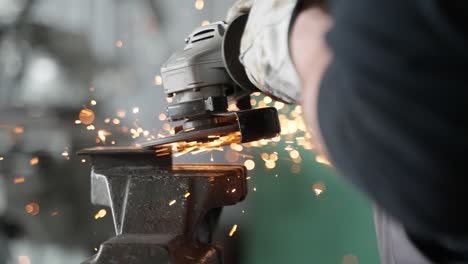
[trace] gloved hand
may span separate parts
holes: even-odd
[[[243,14],[245,14],[249,13],[252,7],[254,0],[239,0],[235,2],[235,3],[229,10],[226,18],[226,22],[230,23],[232,21],[237,17]]]
[[[239,15],[249,13],[249,18],[241,42],[240,59],[246,70],[247,75],[252,83],[263,92],[289,103],[301,103],[304,108],[304,119],[321,154],[327,156],[321,138],[317,115],[317,101],[319,88],[322,77],[332,58],[332,54],[325,42],[325,36],[332,24],[332,19],[325,9],[325,0],[238,0],[228,12],[227,21],[231,21]]]
[[[289,30],[294,11],[298,1],[296,0],[238,0],[229,11],[227,17],[227,22],[231,21],[238,16],[243,14],[250,13],[241,43],[240,59],[245,68],[250,81],[258,88],[265,93],[271,95],[288,103],[296,103],[300,101],[300,82],[289,52]]]

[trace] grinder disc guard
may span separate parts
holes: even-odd
[[[263,108],[214,114],[212,116],[218,116],[229,117],[225,120],[232,120],[220,126],[194,129],[189,131],[185,130],[181,130],[173,136],[152,140],[150,140],[138,143],[143,147],[153,148],[164,145],[180,142],[208,142],[216,140],[223,136],[230,135],[236,132],[238,136],[238,142],[227,141],[225,142],[220,142],[219,146],[234,143],[245,143],[262,139],[271,138],[276,137],[280,132],[280,126],[276,108],[271,107],[267,108]]]

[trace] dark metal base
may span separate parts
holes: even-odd
[[[232,205],[244,199],[247,193],[246,178],[246,170],[243,166],[233,165],[190,164],[180,165],[172,165],[170,156],[156,156],[156,150],[133,148],[95,148],[81,151],[80,155],[90,155],[92,164],[92,190],[91,197],[94,204],[111,207],[117,236],[103,243],[98,253],[83,264],[156,264],[160,263],[185,264],[196,263],[213,264],[222,263],[221,251],[211,244],[211,236],[218,220],[221,208],[226,205]]]
[[[220,250],[213,246],[201,243],[192,243],[180,245],[179,243],[184,243],[186,239],[176,239],[169,236],[137,235],[120,235],[107,241],[102,244],[97,254],[82,264],[102,264],[107,263],[130,264],[168,263],[187,264],[193,263],[216,264],[222,263],[222,258]]]

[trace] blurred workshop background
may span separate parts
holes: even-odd
[[[75,154],[78,149],[98,145],[130,145],[141,139],[170,133],[171,127],[165,120],[164,110],[166,105],[159,68],[174,50],[183,47],[185,38],[196,26],[223,19],[232,0],[0,0],[0,263],[41,264],[79,263],[94,254],[100,243],[112,236],[114,231],[108,209],[90,204],[89,163]],[[224,210],[216,240],[226,246],[226,264],[314,263],[373,264],[379,263],[370,203],[335,175],[327,161],[316,154],[300,117],[302,108],[277,102],[257,94],[251,100],[255,107],[274,106],[279,109],[283,132],[280,137],[243,146],[234,144],[215,151],[177,157],[176,161],[245,164],[250,171],[249,194],[245,202]],[[230,232],[235,224],[237,228],[236,233]]]

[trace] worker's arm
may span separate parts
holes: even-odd
[[[465,2],[426,0],[411,1],[401,0],[388,1],[358,0],[353,1],[335,0],[330,5],[334,25],[327,37],[327,46],[313,33],[320,32],[314,21],[319,14],[308,8],[303,8],[294,21],[289,42],[293,61],[303,88],[303,93],[296,93],[295,101],[302,101],[308,124],[321,133],[327,149],[337,169],[393,216],[402,223],[410,237],[423,252],[439,263],[453,263],[457,260],[466,262],[468,239],[468,212],[465,208],[466,188],[468,181],[465,175],[468,152],[468,74],[467,31],[464,25],[468,16]],[[247,62],[246,67],[253,77],[260,76],[261,84],[267,83],[279,95],[289,88],[273,82],[252,62]],[[270,70],[276,68],[277,64],[266,64]],[[269,53],[273,58],[276,53]],[[291,79],[295,76],[285,75]]]
[[[328,153],[338,170],[394,217],[402,223],[412,241],[436,263],[466,263],[468,259],[468,212],[466,208],[466,188],[468,180],[465,174],[468,154],[468,55],[466,51],[467,35],[466,22],[468,11],[467,4],[460,2],[427,0],[411,1],[402,0],[384,1],[363,0],[347,1],[342,0],[331,6],[331,12],[334,18],[334,25],[327,37],[327,43],[333,58],[320,83],[319,93],[316,84],[315,69],[307,75],[307,67],[302,68],[296,63],[299,72],[304,71],[303,93],[305,113],[310,113],[307,122],[318,125]],[[293,56],[296,52],[294,33],[291,38]],[[302,60],[304,55],[298,52],[297,60]],[[299,16],[296,25],[300,27]],[[308,15],[311,24],[312,15]]]
[[[298,8],[297,15],[292,23],[289,42],[291,56],[300,80],[301,86],[301,96],[298,102],[302,104],[305,110],[304,117],[308,126],[309,130],[313,135],[316,145],[319,146],[319,151],[328,156],[321,134],[318,121],[317,103],[319,88],[323,75],[332,60],[332,53],[325,40],[325,36],[332,25],[332,19],[326,10],[325,6],[316,4],[316,1],[303,1]]]

